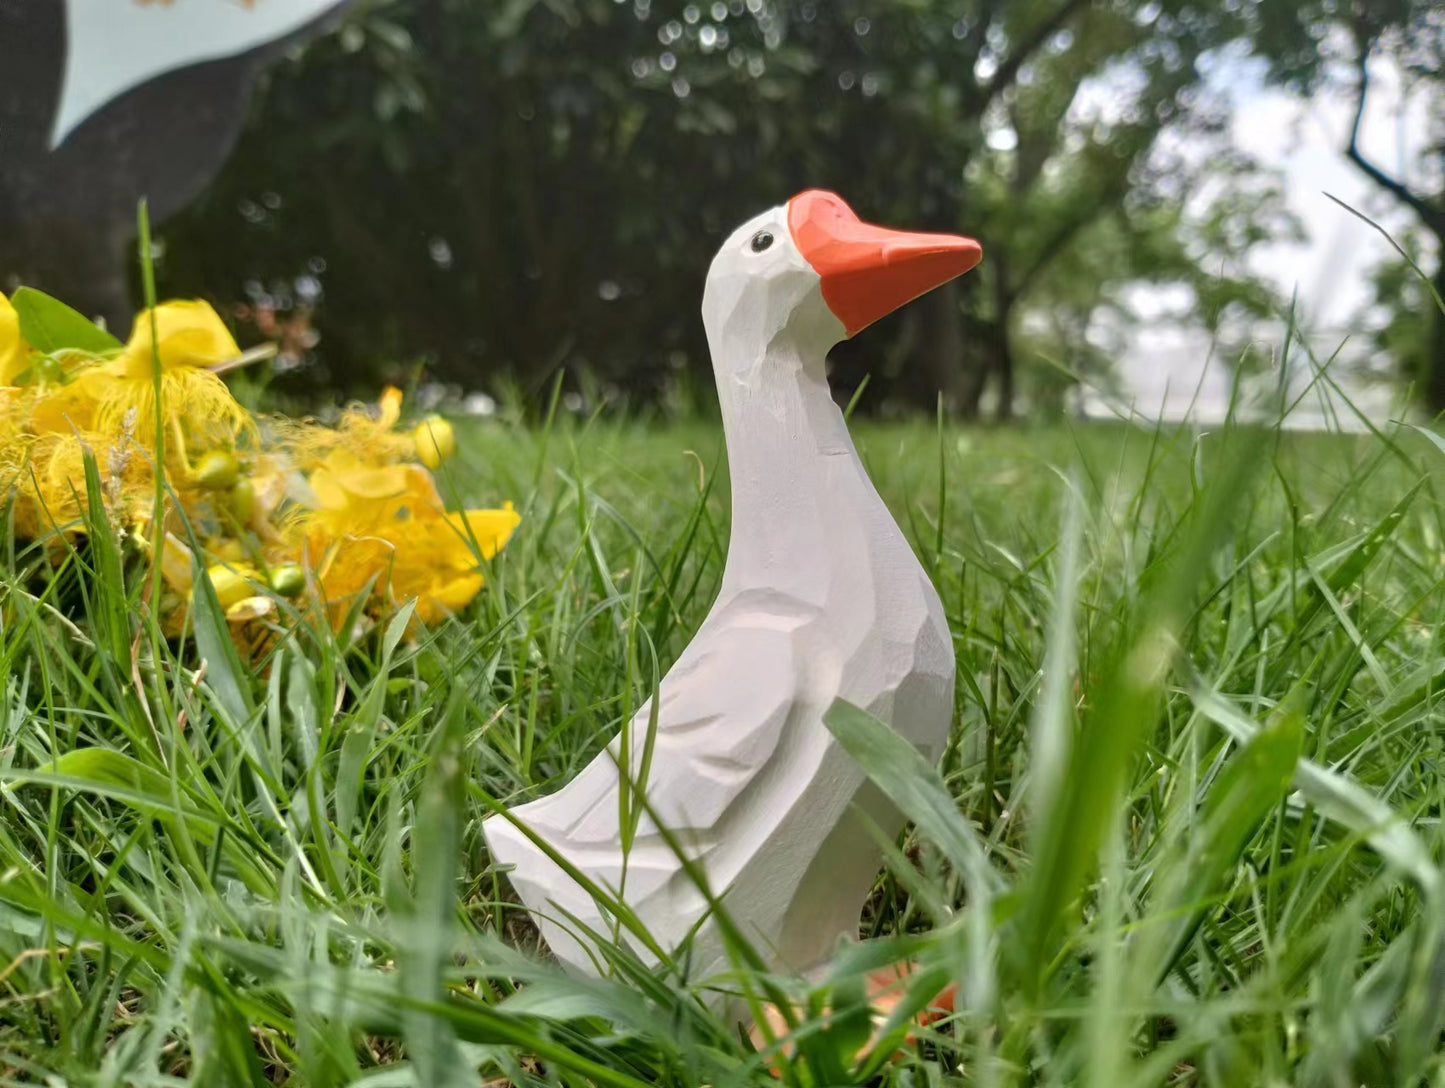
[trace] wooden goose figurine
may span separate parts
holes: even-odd
[[[684,847],[756,949],[776,965],[808,971],[831,955],[841,936],[856,936],[862,906],[881,865],[881,854],[860,813],[894,834],[903,820],[834,739],[821,718],[837,696],[867,709],[936,759],[950,730],[955,656],[941,601],[866,474],[825,380],[825,356],[831,346],[980,261],[982,249],[968,237],[893,231],[865,223],[835,194],[811,189],[748,222],[730,236],[710,266],[702,309],[719,392],[732,482],[732,532],[721,588],[707,619],[660,684],[655,740],[644,789],[653,813]],[[666,950],[693,936],[692,964],[707,971],[725,966],[704,898],[646,813],[624,857],[619,798],[620,737],[559,792],[511,809],[511,814],[594,882],[620,896]],[[570,971],[596,975],[603,963],[570,918],[611,939],[617,927],[591,897],[509,820],[495,815],[484,822],[484,836],[553,952]],[[630,778],[639,779],[651,709],[645,704],[630,724]],[[619,939],[637,946],[625,927]]]

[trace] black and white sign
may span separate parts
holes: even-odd
[[[88,312],[124,323],[134,304],[125,287],[138,200],[146,197],[157,221],[190,201],[223,164],[240,131],[252,82],[263,65],[301,37],[323,28],[350,0],[0,0],[0,289],[23,282],[49,290]]]

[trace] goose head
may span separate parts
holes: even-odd
[[[834,192],[809,189],[748,221],[732,233],[711,263],[704,293],[703,316],[716,370],[720,377],[758,367],[764,354],[782,354],[804,364],[822,359],[830,348],[901,306],[975,266],[983,255],[978,241],[962,236],[894,230],[865,222]]]

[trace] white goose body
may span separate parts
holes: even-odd
[[[744,225],[724,245],[710,270],[702,309],[719,388],[732,482],[732,532],[720,593],[707,618],[660,685],[655,740],[644,789],[651,811],[693,860],[755,949],[774,964],[806,971],[832,953],[840,937],[856,935],[861,909],[882,861],[869,821],[894,835],[902,820],[823,724],[823,713],[839,697],[866,708],[935,759],[944,745],[952,718],[954,661],[951,638],[937,594],[864,470],[827,386],[824,362],[829,347],[869,321],[977,262],[977,244],[949,236],[900,234],[861,224],[836,196],[812,190]],[[598,885],[618,894],[665,950],[692,938],[692,963],[705,971],[724,965],[703,894],[645,812],[624,858],[619,797],[620,737],[559,792],[513,809],[511,814]],[[493,816],[484,825],[485,837],[554,953],[570,970],[596,974],[604,965],[572,919],[651,958],[581,887],[508,820]],[[652,708],[644,704],[630,725],[632,777],[638,777]],[[871,292],[858,276],[880,268],[886,282]]]

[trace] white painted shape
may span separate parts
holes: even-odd
[[[160,75],[201,62],[237,55],[295,31],[339,4],[340,0],[258,0],[249,8],[239,0],[178,0],[171,4],[142,4],[132,0],[66,0],[68,44],[62,93],[52,130],[51,147],[58,147],[75,128],[115,97]]]
[[[719,596],[698,632],[661,683],[656,745],[646,791],[652,805],[756,948],[780,967],[807,971],[832,953],[840,939],[852,937],[882,857],[865,820],[894,833],[903,822],[823,725],[823,714],[838,696],[872,711],[926,753],[940,754],[952,720],[954,670],[952,639],[934,589],[862,467],[824,376],[824,356],[845,331],[822,298],[820,279],[792,243],[785,205],[755,218],[729,237],[710,268],[702,307],[721,403],[732,484],[732,532]],[[704,900],[651,820],[641,819],[630,856],[623,858],[618,800],[620,749],[616,740],[568,785],[511,813],[597,885],[617,891],[666,950],[696,931],[691,962],[701,975],[727,966]],[[511,880],[555,955],[573,972],[596,974],[597,956],[564,914],[610,940],[617,924],[560,867],[503,817],[491,817],[482,826],[494,860],[512,867]],[[631,723],[634,776],[651,709],[645,705]],[[764,253],[752,252],[750,239],[763,228],[776,240]],[[638,949],[624,929],[617,938]]]

